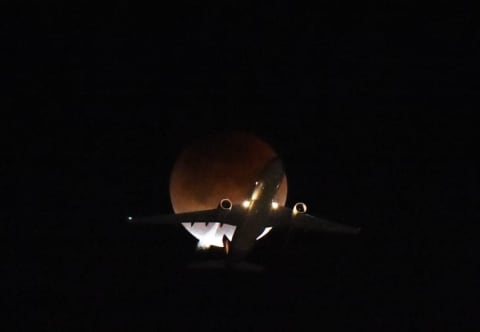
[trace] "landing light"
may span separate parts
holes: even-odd
[[[279,206],[280,205],[276,202],[272,202],[272,209],[277,209]]]
[[[244,201],[243,201],[242,205],[244,208],[248,208],[250,204],[250,201],[246,200]]]

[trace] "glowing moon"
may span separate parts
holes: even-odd
[[[230,199],[233,204],[240,204],[247,199],[258,176],[270,159],[277,155],[275,151],[266,143],[254,135],[242,132],[231,132],[211,136],[198,140],[184,149],[175,163],[170,178],[170,194],[172,206],[176,213],[212,209],[217,207],[221,199],[226,198]],[[230,240],[235,230],[234,226],[213,223],[206,225],[202,223],[196,223],[192,226],[188,224],[183,224],[186,229],[199,240],[199,247],[217,246],[223,247],[222,239],[225,234]],[[287,180],[285,175],[278,192],[274,200],[281,206],[285,205],[287,194]]]

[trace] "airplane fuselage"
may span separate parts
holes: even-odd
[[[249,204],[247,207],[247,213],[244,222],[237,227],[230,244],[230,255],[233,260],[242,259],[254,245],[257,238],[265,229],[265,222],[268,218],[268,216],[272,209],[273,200],[280,186],[282,180],[284,176],[284,172],[282,164],[278,158],[269,163],[268,167],[263,171],[255,185],[250,196]]]

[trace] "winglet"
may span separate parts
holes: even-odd
[[[230,241],[226,235],[224,235],[222,241],[224,246],[225,252],[228,256],[230,249]]]

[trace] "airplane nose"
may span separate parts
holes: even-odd
[[[273,168],[275,169],[275,173],[279,175],[278,176],[282,177],[284,174],[284,169],[282,161],[278,158],[276,158],[275,162],[274,160],[274,164]]]
[[[274,157],[269,163],[269,164],[267,168],[273,170],[277,173],[283,173],[283,164],[280,158],[278,157]]]
[[[275,157],[269,161],[261,174],[260,178],[265,179],[276,182],[280,181],[284,174],[283,164],[279,157]]]

